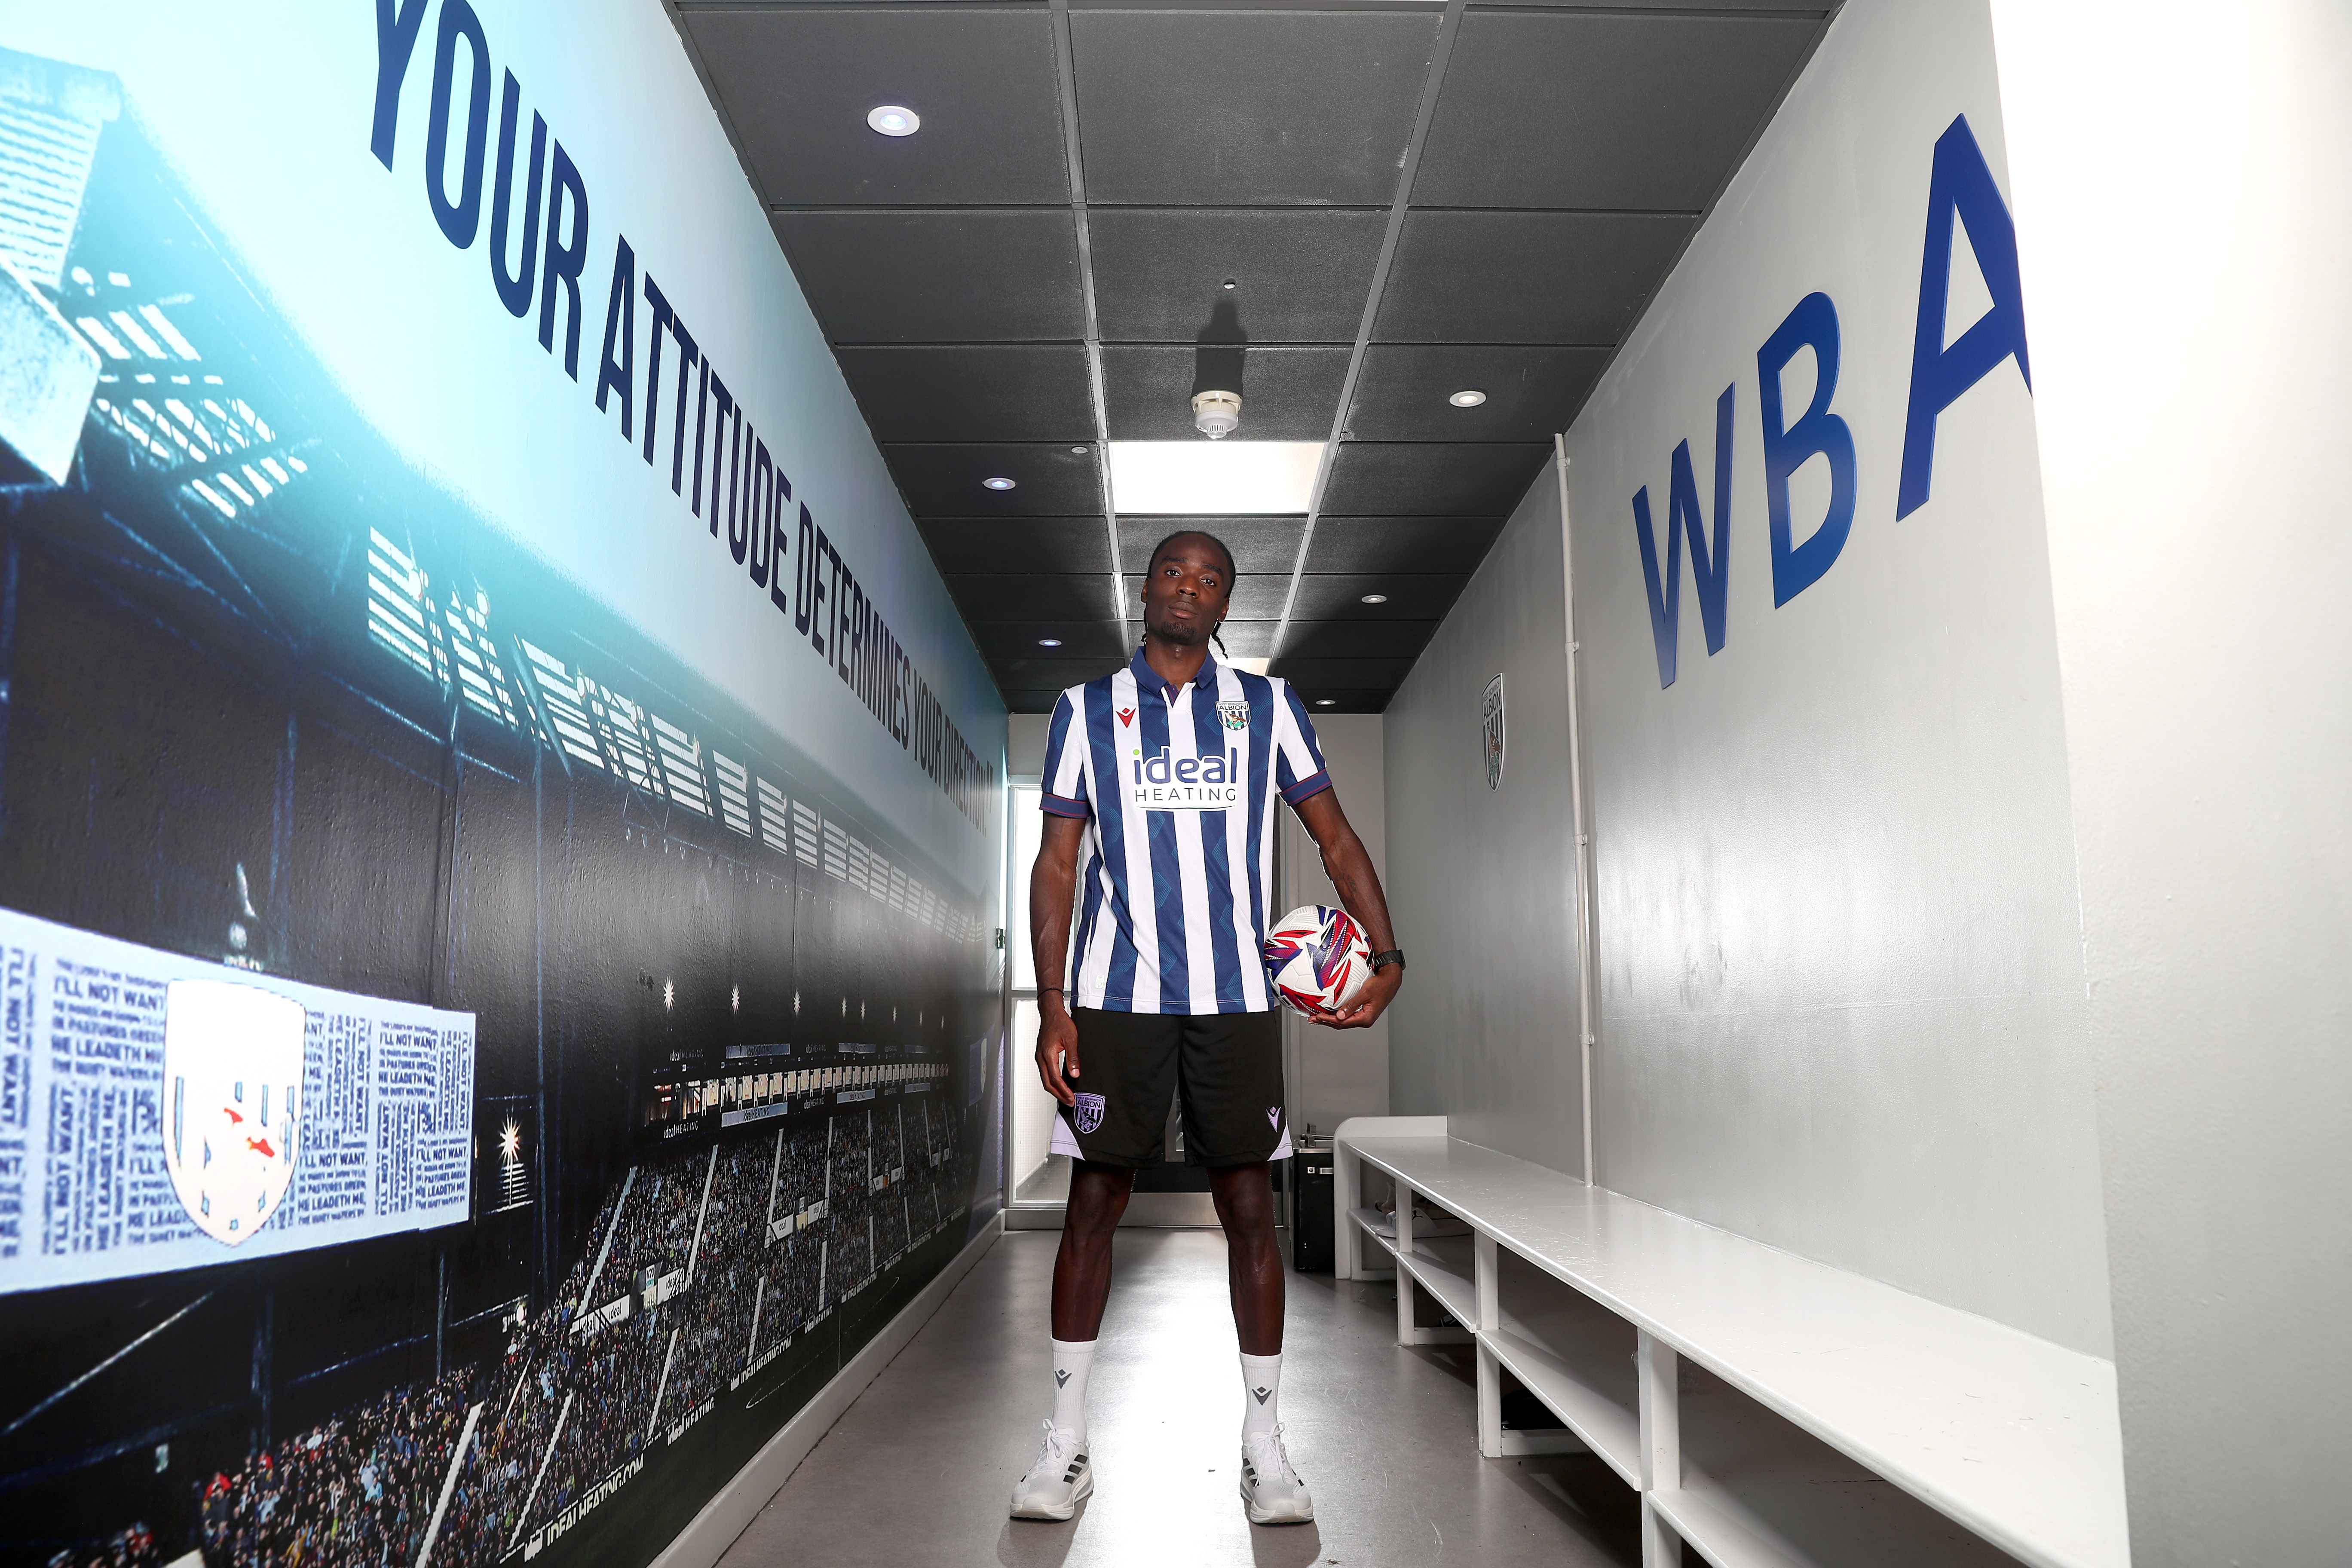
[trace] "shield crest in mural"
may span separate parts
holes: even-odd
[[[1505,749],[1504,679],[1499,672],[1486,688],[1482,707],[1482,723],[1486,775],[1490,790],[1498,789],[1504,768]]]
[[[193,978],[169,983],[164,1029],[163,1142],[166,1166],[180,1201],[198,1230],[233,1247],[247,1240],[269,1221],[289,1191],[298,1153],[307,1016],[300,1003],[252,985]]]

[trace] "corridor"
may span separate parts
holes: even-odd
[[[1475,1563],[1483,1568],[1591,1568],[1639,1561],[1635,1497],[1591,1455],[1486,1461],[1476,1454],[1469,1347],[1398,1348],[1392,1285],[1291,1275],[1283,1395],[1289,1452],[1316,1496],[1318,1520],[1307,1527],[1251,1529],[1234,1495],[1238,1402],[1222,1236],[1213,1230],[1121,1229],[1117,1272],[1089,1400],[1097,1491],[1068,1525],[1007,1520],[1003,1497],[1034,1454],[1049,1392],[1045,1310],[1057,1232],[1008,1232],[817,1446],[721,1561],[721,1568],[783,1568],[786,1563],[1003,1565],[1012,1568],[1413,1568]]]

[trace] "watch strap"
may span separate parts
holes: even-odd
[[[1405,956],[1402,950],[1392,949],[1371,954],[1370,966],[1375,972],[1391,963],[1401,967],[1405,967]]]

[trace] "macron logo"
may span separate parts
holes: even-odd
[[[1135,712],[1134,709],[1122,709],[1118,710],[1118,717],[1122,726],[1127,726],[1130,724]]]

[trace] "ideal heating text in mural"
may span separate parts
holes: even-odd
[[[994,1158],[983,1147],[997,1007],[988,895],[865,804],[858,787],[758,720],[401,456],[293,330],[104,64],[0,53],[0,329],[19,376],[0,416],[0,1561],[54,1568],[142,1564],[644,1563],[965,1244],[994,1202]],[[947,826],[975,836],[988,803],[975,791]],[[789,678],[835,679],[805,654]]]

